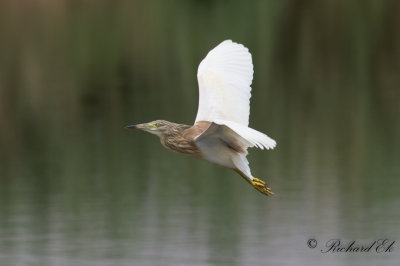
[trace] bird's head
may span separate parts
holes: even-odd
[[[160,137],[168,134],[171,132],[173,125],[174,124],[164,120],[156,120],[151,122],[140,124],[132,125],[125,127],[127,128],[140,129],[148,132],[158,136]]]

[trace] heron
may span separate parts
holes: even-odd
[[[226,39],[209,52],[199,65],[197,74],[199,91],[199,99],[198,110],[194,125],[179,124],[163,120],[156,120],[151,122],[126,126],[130,128],[143,130],[159,137],[161,144],[166,148],[175,152],[181,153],[210,162],[217,165],[234,170],[257,190],[267,196],[274,195],[269,186],[262,180],[253,176],[250,170],[249,163],[246,157],[248,153],[247,149],[253,147],[264,149],[272,149],[276,146],[276,142],[265,134],[249,127],[249,123],[251,88],[253,77],[253,66],[251,54],[247,48],[241,44]]]

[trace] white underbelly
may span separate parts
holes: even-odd
[[[231,157],[235,155],[233,151],[227,147],[225,143],[218,139],[213,139],[215,140],[207,141],[207,143],[198,144],[199,148],[203,154],[203,159],[223,167],[231,168],[235,168]]]

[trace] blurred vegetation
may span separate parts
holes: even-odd
[[[355,171],[357,176],[366,169],[366,164],[386,164],[391,170],[399,159],[400,111],[399,105],[400,33],[400,1],[328,1],[262,1],[211,1],[156,0],[146,1],[89,1],[43,0],[27,1],[3,0],[0,4],[0,164],[2,174],[20,170],[20,166],[48,171],[54,167],[60,171],[71,166],[94,169],[103,163],[110,165],[112,173],[121,163],[129,164],[128,156],[137,156],[132,147],[146,154],[146,147],[135,144],[122,128],[128,124],[160,118],[190,124],[194,119],[197,106],[197,89],[196,72],[198,64],[208,51],[224,39],[232,39],[247,46],[253,54],[255,73],[253,89],[251,125],[277,139],[279,146],[278,158],[274,161],[282,172],[302,166],[306,157],[310,164],[340,166],[347,171]]]

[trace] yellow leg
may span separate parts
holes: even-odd
[[[257,178],[253,177],[253,180],[249,179],[245,174],[238,169],[233,169],[240,175],[256,189],[265,195],[270,196],[274,195],[274,192],[271,191],[267,184],[263,181]]]

